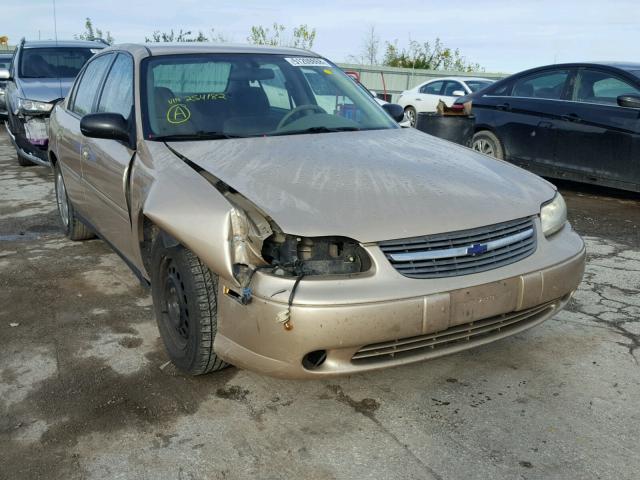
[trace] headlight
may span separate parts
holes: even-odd
[[[561,229],[567,221],[567,211],[565,201],[560,193],[556,193],[555,197],[549,202],[543,205],[540,213],[542,229],[545,236],[549,236],[555,233]]]
[[[53,107],[52,103],[43,102],[20,98],[18,98],[18,110],[25,114],[41,114],[50,112]]]

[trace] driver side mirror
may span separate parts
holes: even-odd
[[[9,70],[5,68],[0,68],[0,80],[10,80],[11,78]]]
[[[87,137],[94,138],[110,139],[124,142],[131,147],[133,147],[130,129],[128,122],[121,114],[111,113],[94,113],[83,116],[80,122],[80,129],[83,135]]]
[[[404,109],[401,105],[390,103],[382,105],[382,107],[396,122],[401,122],[404,118]]]
[[[466,93],[462,90],[456,90],[452,92],[452,96],[457,97],[461,97],[466,95]]]
[[[622,95],[617,97],[617,104],[622,107],[624,107],[640,109],[640,96],[634,95]]]

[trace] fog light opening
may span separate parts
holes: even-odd
[[[327,356],[326,350],[317,350],[309,353],[304,356],[302,362],[304,368],[308,370],[312,370],[316,369],[322,365],[325,361]]]

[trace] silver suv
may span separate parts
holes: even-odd
[[[24,166],[34,164],[48,165],[47,154],[48,135],[47,131],[49,115],[54,104],[66,96],[77,74],[89,58],[107,45],[103,42],[87,41],[27,41],[23,39],[17,48],[9,69],[0,68],[0,81],[6,80],[5,102],[8,115],[7,130],[17,151],[19,164]]]

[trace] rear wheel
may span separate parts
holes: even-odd
[[[221,369],[229,365],[214,354],[213,345],[217,329],[217,295],[218,277],[214,274],[189,250],[179,245],[172,247],[165,247],[161,237],[154,242],[152,253],[151,278],[153,302],[157,324],[169,358],[177,368],[191,375],[198,375]]]
[[[54,165],[55,181],[55,186],[56,200],[61,222],[66,236],[70,239],[76,241],[89,239],[94,237],[94,233],[84,224],[80,221],[76,215],[74,207],[68,197],[62,173],[58,164]]]
[[[405,108],[405,114],[407,118],[408,118],[410,122],[410,126],[415,128],[417,119],[417,114],[415,108],[411,106],[409,106]]]
[[[495,134],[487,130],[477,132],[473,137],[472,142],[472,149],[498,159],[504,159],[504,151],[500,141]]]

